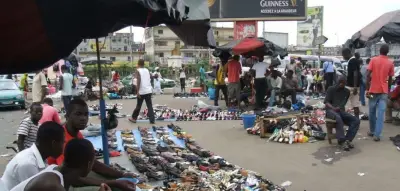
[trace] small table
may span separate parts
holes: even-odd
[[[265,116],[261,116],[257,117],[256,122],[256,123],[260,123],[261,128],[260,129],[260,138],[265,138],[269,137],[269,133],[265,132],[267,131],[266,125],[270,124],[270,122],[275,121],[283,120],[287,119],[291,119],[296,118],[297,122],[297,128],[300,129],[302,128],[304,124],[304,120],[302,119],[307,118],[311,116],[308,114],[296,113],[298,114],[293,114],[277,116],[270,116],[272,117]]]

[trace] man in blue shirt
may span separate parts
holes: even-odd
[[[326,81],[325,84],[325,90],[326,90],[331,86],[333,85],[334,77],[335,73],[333,63],[331,62],[325,61],[327,62],[324,62],[323,66],[324,80]]]

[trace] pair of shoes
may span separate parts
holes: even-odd
[[[373,139],[375,142],[379,142],[380,140],[380,138],[375,136],[374,135]]]
[[[338,144],[340,148],[341,149],[345,151],[350,151],[350,146],[345,142],[339,142],[339,144]]]

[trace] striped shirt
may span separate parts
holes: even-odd
[[[17,135],[22,135],[26,136],[24,140],[24,148],[28,148],[32,146],[36,141],[37,136],[38,126],[33,123],[30,117],[26,118],[21,122],[17,131]]]

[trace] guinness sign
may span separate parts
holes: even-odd
[[[296,21],[305,20],[307,15],[307,0],[208,0],[208,4],[210,9],[210,13],[212,21],[236,21],[255,20],[284,21]]]

